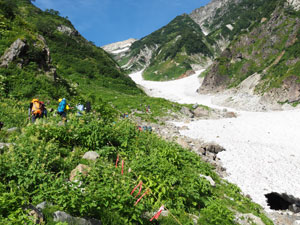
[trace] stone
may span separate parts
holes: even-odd
[[[199,106],[197,103],[193,105],[192,108],[195,109]]]
[[[215,143],[206,143],[208,144],[204,144],[202,147],[204,150],[212,153],[217,154],[220,152],[225,151],[225,149],[221,146]]]
[[[2,149],[6,147],[8,147],[12,144],[8,143],[0,143],[0,149]]]
[[[69,36],[77,36],[79,35],[78,31],[75,30],[69,27],[64,25],[61,25],[57,27],[57,30],[60,32],[65,34]]]
[[[6,50],[4,54],[0,59],[0,67],[6,67],[13,61],[21,55],[25,50],[27,45],[24,40],[23,42],[21,39],[17,39],[16,41],[12,43],[10,47]]]
[[[37,209],[41,211],[48,207],[54,205],[51,203],[49,203],[45,201],[41,203],[39,203],[36,207]]]
[[[191,119],[193,117],[193,113],[191,112],[189,108],[185,107],[182,107],[180,111],[180,112],[186,116],[190,117]]]
[[[235,215],[235,222],[236,222],[241,225],[250,225],[254,224],[259,225],[265,225],[262,220],[258,217],[250,213],[246,214],[238,213]]]
[[[180,138],[177,138],[176,143],[177,143],[184,148],[188,148],[186,149],[190,148],[190,147],[186,140],[182,138],[178,137]]]
[[[91,168],[88,166],[83,164],[79,164],[76,168],[72,170],[70,176],[69,180],[71,181],[75,181],[78,176],[87,176],[89,171],[90,171]]]
[[[88,151],[90,152],[86,152],[83,157],[83,159],[92,160],[94,160],[92,161],[98,160],[96,159],[100,157],[98,153],[94,151]]]
[[[31,211],[29,212],[29,216],[31,217],[33,222],[35,223],[33,224],[44,224],[44,217],[41,211],[37,209],[37,208],[30,204],[26,209],[30,209]]]
[[[85,225],[102,225],[101,221],[100,221],[96,219],[87,219],[75,217],[73,217],[65,212],[61,211],[55,211],[53,215],[53,221],[56,222],[67,222],[68,224]]]
[[[19,129],[16,127],[11,128],[7,129],[7,132],[11,133],[17,131]]]
[[[204,178],[208,181],[210,182],[211,186],[215,187],[216,185],[216,184],[213,179],[209,176],[207,176],[200,174],[199,176]]]
[[[195,117],[208,117],[209,115],[209,110],[206,109],[202,107],[197,107],[193,112]]]
[[[236,113],[232,112],[226,112],[224,116],[226,118],[236,118],[237,117]]]

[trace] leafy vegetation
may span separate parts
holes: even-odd
[[[145,212],[156,211],[163,203],[171,214],[166,218],[159,218],[160,224],[175,224],[176,220],[183,224],[192,224],[192,215],[199,216],[199,224],[218,224],[222,219],[228,224],[234,224],[232,209],[253,213],[262,217],[260,207],[252,203],[240,194],[240,190],[235,186],[221,181],[213,171],[211,166],[203,162],[197,155],[182,148],[178,145],[164,141],[151,133],[138,131],[135,125],[126,120],[118,120],[115,111],[107,105],[103,104],[96,107],[97,113],[84,115],[80,117],[69,115],[69,120],[64,126],[57,126],[60,118],[54,117],[44,120],[39,120],[34,124],[29,124],[23,128],[21,135],[13,135],[8,139],[15,144],[8,149],[4,149],[0,155],[0,202],[5,204],[0,205],[0,219],[2,224],[31,223],[25,208],[29,204],[35,205],[43,201],[52,202],[52,207],[45,209],[45,214],[53,209],[66,211],[74,216],[100,219],[105,224],[150,224],[149,219],[142,216]],[[81,176],[79,188],[78,183],[68,181],[69,173],[80,163],[86,164],[91,168],[87,177]],[[140,203],[134,206],[136,200],[130,193],[140,180],[144,182],[143,191],[147,188],[152,191],[142,199]],[[101,157],[95,162],[82,159],[82,155],[89,150],[96,151]],[[125,163],[124,175],[121,175],[121,167],[115,168],[115,161],[118,154]],[[205,178],[200,178],[200,174],[209,175],[216,181],[217,185],[214,189]],[[47,217],[47,224],[51,222],[51,217]],[[229,199],[239,200],[239,204]],[[268,219],[266,224],[273,224]]]
[[[46,220],[44,224],[60,224],[53,221],[53,212],[57,210],[65,211],[73,216],[100,219],[103,224],[152,224],[144,214],[156,211],[163,203],[169,211],[169,216],[159,218],[159,224],[193,224],[193,218],[198,217],[198,224],[220,224],[221,220],[228,224],[234,224],[234,211],[254,214],[262,218],[266,224],[273,224],[263,214],[261,208],[242,195],[238,187],[220,179],[213,170],[212,166],[202,161],[200,157],[174,143],[166,142],[151,132],[138,132],[136,125],[125,119],[120,119],[120,113],[133,110],[143,111],[150,104],[152,113],[139,114],[143,119],[154,120],[169,110],[178,111],[182,106],[162,99],[153,99],[148,97],[132,82],[106,53],[76,33],[71,23],[65,18],[59,17],[59,12],[51,10],[42,11],[36,8],[27,0],[10,1],[0,0],[1,20],[0,27],[1,31],[0,48],[1,55],[18,38],[26,42],[28,46],[26,52],[15,60],[6,68],[0,68],[0,117],[5,126],[0,132],[0,142],[13,143],[8,147],[0,148],[0,224],[34,224],[33,218],[29,216],[28,206],[46,201],[52,204],[43,211]],[[67,98],[71,105],[88,100],[92,102],[93,113],[79,116],[69,111],[68,121],[63,124],[60,117],[51,112],[48,118],[37,120],[35,124],[28,122],[27,113],[29,100],[34,96],[46,101],[48,110],[57,108],[57,99],[63,96]],[[79,177],[77,182],[69,181],[70,172],[79,164],[84,164],[90,167],[88,175]],[[135,207],[136,199],[129,194],[139,181],[143,181],[143,192],[148,188],[149,192]],[[46,46],[39,35],[43,35],[51,52],[52,62],[45,65],[41,49]],[[88,151],[95,151],[101,156],[97,161],[89,161],[81,158]],[[115,167],[117,155],[125,162],[124,175],[121,174],[121,166]],[[211,176],[216,183],[216,187],[212,187],[200,174]],[[59,31],[57,27],[63,25],[71,28],[73,35]],[[57,68],[56,75],[50,73],[50,68]],[[14,126],[18,128],[13,133],[7,129]]]

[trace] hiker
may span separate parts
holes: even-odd
[[[4,126],[3,122],[0,121],[0,132],[2,128]]]
[[[72,109],[71,108],[67,103],[65,98],[60,99],[58,100],[59,104],[57,111],[60,116],[61,116],[63,120],[66,120],[66,110]]]
[[[35,122],[37,118],[41,118],[42,116],[42,105],[38,99],[33,99],[30,104],[28,112],[29,117],[29,121],[31,116],[31,121],[34,123]]]
[[[85,105],[85,109],[86,113],[89,113],[91,110],[91,104],[88,100]]]
[[[45,108],[45,103],[42,101],[40,101],[42,113],[41,117],[44,118],[44,117],[47,118],[47,114],[48,114],[46,107]]]

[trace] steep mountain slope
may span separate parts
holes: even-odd
[[[249,32],[255,24],[259,23],[264,18],[268,18],[275,8],[279,0],[264,1],[262,0],[214,0],[206,6],[194,10],[189,16],[185,14],[177,17],[166,26],[158,30],[136,42],[130,48],[130,52],[122,55],[121,57],[115,58],[123,68],[133,71],[140,70],[146,68],[143,75],[145,79],[154,80],[168,80],[192,74],[194,70],[208,67],[213,59],[219,56],[222,51],[237,37],[241,34]]]
[[[216,41],[223,51],[234,38],[242,33],[248,32],[255,23],[259,22],[262,18],[267,17],[273,12],[279,0],[262,1],[264,0],[213,0],[212,2],[205,6],[195,10],[189,15],[205,32],[210,38]]]
[[[211,46],[215,43],[203,34],[200,27],[187,15],[182,15],[177,17],[167,25],[147,36],[138,41],[134,42],[130,49],[130,53],[123,62],[127,65],[123,67],[132,70],[139,70],[145,68],[144,76],[146,79],[159,80],[167,80],[184,75],[187,71],[191,71],[196,63],[199,66],[208,64],[213,57],[215,51]]]
[[[241,35],[237,38],[233,40],[229,46],[214,63],[208,71],[204,81],[199,91],[208,93],[224,90],[231,87],[236,87],[243,81],[252,75],[258,77],[258,81],[254,84],[254,92],[260,95],[264,95],[264,99],[268,101],[278,102],[297,102],[300,98],[300,87],[298,82],[300,63],[299,41],[300,35],[300,14],[292,8],[284,1],[278,1],[276,10],[268,17],[262,18],[260,22],[254,25],[250,32]]]
[[[34,6],[27,0],[10,1],[6,0],[0,0],[0,7],[1,12],[0,19],[0,55],[2,55],[0,61],[1,85],[2,95],[18,98],[30,98],[37,95],[55,98],[62,96],[78,95],[78,90],[82,93],[87,93],[87,79],[92,80],[100,87],[105,87],[110,83],[109,89],[122,92],[130,92],[141,93],[129,77],[125,76],[116,63],[106,52],[86,40],[79,34],[68,20],[59,16],[59,12],[52,10],[48,10],[44,12]]]

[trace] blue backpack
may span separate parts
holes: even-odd
[[[60,113],[64,112],[64,111],[66,107],[66,99],[62,99],[62,100],[59,104],[58,108],[58,112]]]

